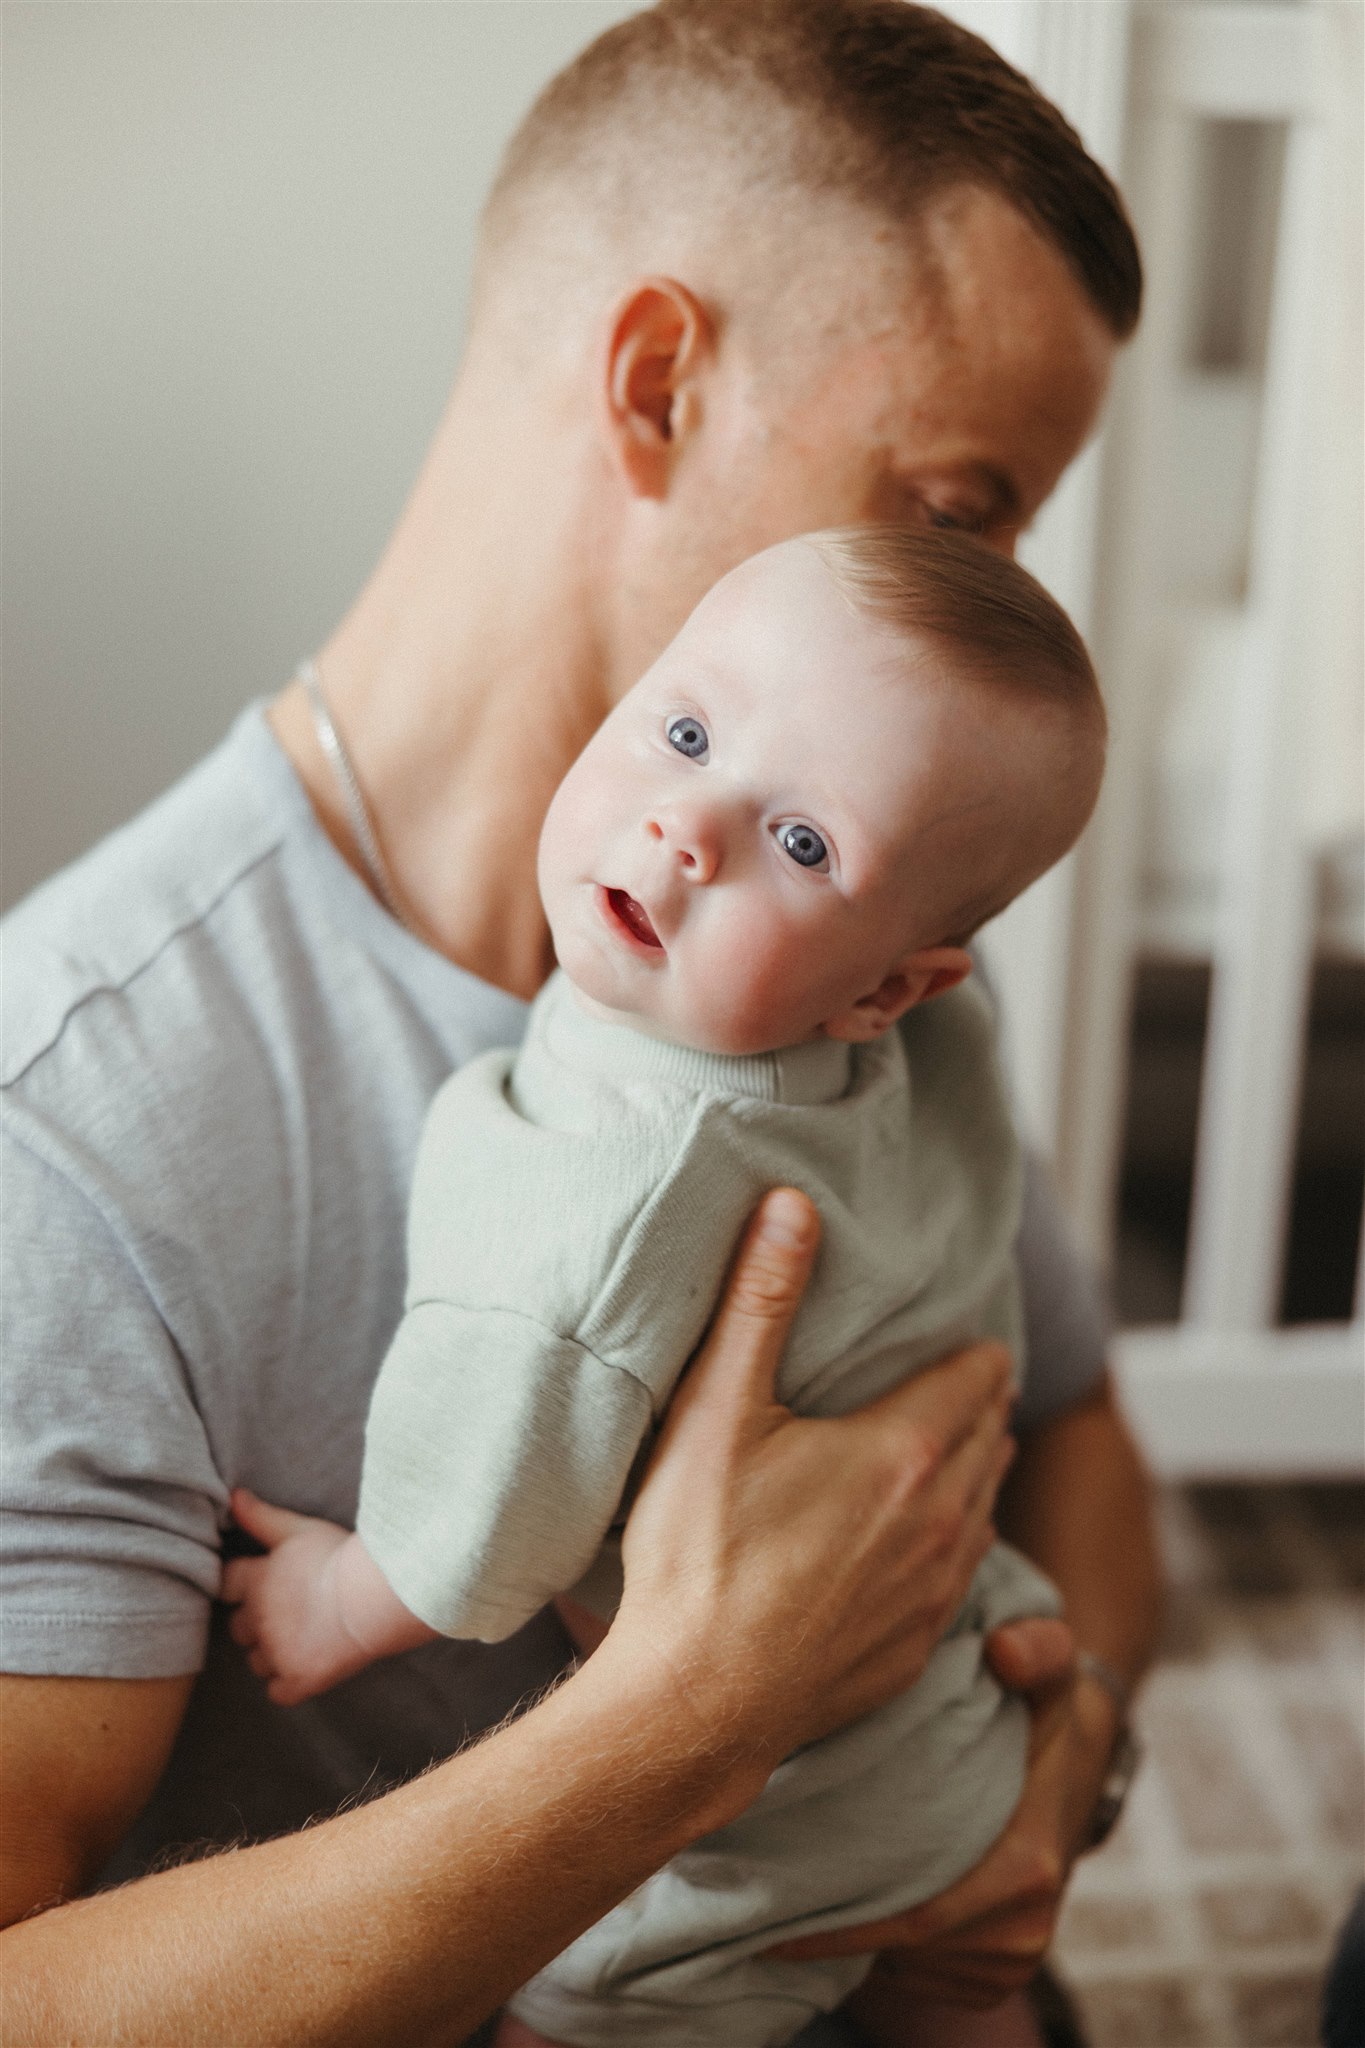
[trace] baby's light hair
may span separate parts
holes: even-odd
[[[1053,841],[1043,831],[1038,835],[1046,856],[1023,881],[1007,870],[965,894],[944,941],[961,944],[1072,843],[1092,809],[1102,772],[1107,722],[1097,677],[1085,644],[1066,612],[1032,575],[1011,559],[967,534],[884,523],[816,531],[802,538],[819,555],[851,608],[908,641],[935,644],[951,654],[961,679],[1019,705],[1031,704],[1055,714],[1065,768],[1053,792]]]
[[[821,530],[804,538],[816,550],[855,609],[910,639],[929,638],[952,648],[978,678],[1017,695],[1045,700],[1104,730],[1105,715],[1095,671],[1083,640],[1065,611],[1034,577],[1011,559],[969,535],[886,523]]]

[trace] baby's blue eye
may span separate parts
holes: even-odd
[[[685,715],[672,719],[666,728],[668,741],[679,752],[692,760],[704,760],[709,750],[709,742],[705,727],[696,718]]]
[[[827,869],[829,863],[827,846],[820,834],[812,827],[799,823],[789,823],[778,828],[778,840],[782,847],[796,863],[807,869]]]

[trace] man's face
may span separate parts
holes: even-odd
[[[902,952],[936,940],[964,858],[953,823],[965,811],[981,831],[981,774],[996,757],[991,714],[959,687],[945,651],[917,650],[854,613],[815,549],[795,541],[748,561],[709,594],[638,684],[617,705],[559,786],[542,830],[538,876],[560,963],[578,988],[596,1003],[672,1040],[710,1051],[749,1054],[804,1041],[877,988]]]
[[[700,438],[690,470],[683,463],[671,517],[661,522],[652,562],[636,582],[638,617],[621,684],[632,681],[713,582],[750,554],[804,531],[874,519],[962,527],[1008,553],[1092,432],[1107,390],[1117,343],[1060,256],[1009,205],[992,194],[964,188],[941,201],[924,224],[926,252],[908,256],[870,227],[865,247],[847,251],[847,275],[833,277],[824,263],[811,277],[812,304],[839,307],[838,317],[787,337],[773,360],[732,361],[728,382],[719,373],[707,446]]]

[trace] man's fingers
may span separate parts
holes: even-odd
[[[820,1236],[819,1216],[808,1198],[793,1188],[779,1188],[766,1195],[747,1226],[709,1333],[696,1364],[683,1383],[691,1401],[697,1399],[697,1385],[718,1371],[727,1386],[743,1395],[746,1402],[772,1397],[785,1339],[814,1264]]]
[[[955,1885],[950,1892],[881,1921],[810,1935],[764,1952],[777,1958],[795,1960],[821,1959],[876,1951],[884,1955],[888,1967],[919,1968],[922,1949],[929,1967],[966,1973],[983,1968],[1010,1967],[1019,1957],[1040,1954],[1047,1944],[1055,1914],[1055,1901],[996,1900],[973,1916],[964,1893]]]
[[[967,1521],[985,1526],[987,1543],[994,1539],[990,1526],[1000,1485],[1018,1453],[1016,1443],[1005,1433],[1007,1418],[1004,1409],[993,1409],[981,1420],[979,1441],[976,1433],[964,1442],[945,1471],[945,1478],[967,1488],[963,1514]]]
[[[903,1432],[912,1444],[919,1446],[927,1466],[939,1464],[974,1439],[978,1441],[982,1470],[1003,1432],[1004,1405],[1008,1397],[1011,1375],[1010,1355],[1003,1345],[992,1342],[979,1344],[938,1363],[859,1411],[867,1426],[880,1432],[892,1429]],[[980,1435],[985,1418],[989,1418],[985,1436]]]
[[[309,1518],[286,1509],[269,1504],[243,1488],[235,1488],[231,1495],[230,1504],[233,1517],[244,1531],[269,1549],[274,1548]]]
[[[773,1953],[807,1956],[861,1953],[873,1948],[892,1957],[899,1951],[908,1957],[931,1942],[936,1963],[954,1965],[977,1954],[998,1950],[1007,1940],[1021,1916],[1032,1911],[1011,1900],[1001,1903],[994,1899],[988,1909],[972,1914],[964,1879],[949,1891],[879,1922],[806,1937]]]
[[[1075,1670],[1076,1653],[1074,1635],[1069,1625],[1059,1618],[1038,1616],[1019,1620],[998,1627],[986,1639],[986,1655],[999,1681],[1010,1689],[1025,1693],[1048,1690],[1067,1680]]]
[[[993,1516],[998,1486],[1014,1454],[1006,1434],[1007,1408],[1003,1400],[989,1402],[970,1431],[957,1444],[925,1483],[924,1499],[934,1503],[945,1531],[954,1531],[953,1544],[957,1567],[962,1576],[961,1592],[994,1540]],[[914,1437],[906,1453],[914,1470]]]
[[[870,1924],[807,1937],[772,1952],[793,1959],[864,1953],[870,1949],[914,1951],[933,1942],[936,1961],[949,1949],[993,1951],[1025,1949],[1039,1941],[1045,1943],[1060,1891],[1060,1874],[1018,1825],[1017,1817],[983,1859],[945,1891],[890,1918]]]

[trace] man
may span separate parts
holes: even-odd
[[[107,1875],[134,1876],[176,1843],[283,1837],[30,1919],[5,1938],[27,2039],[447,2040],[737,1797],[761,1765],[811,1732],[779,1699],[831,1685],[810,1716],[843,1712],[915,1674],[982,1534],[995,1457],[988,1366],[966,1359],[884,1424],[962,1453],[889,1489],[905,1558],[937,1558],[917,1606],[882,1561],[909,1642],[896,1673],[819,1620],[819,1575],[798,1543],[783,1615],[773,1533],[812,1441],[840,1445],[851,1477],[871,1438],[792,1436],[759,1392],[737,1410],[714,1391],[726,1360],[748,1386],[772,1334],[746,1339],[743,1306],[766,1269],[743,1264],[701,1393],[646,1496],[633,1624],[527,1720],[413,1785],[389,1791],[552,1674],[564,1648],[548,1620],[500,1654],[438,1645],[285,1718],[267,1707],[209,1613],[230,1486],[350,1521],[367,1393],[400,1304],[402,1209],[422,1110],[453,1064],[513,1037],[551,961],[533,878],[536,835],[551,790],[590,733],[719,573],[785,534],[875,516],[964,525],[1008,549],[1091,430],[1140,291],[1136,252],[1115,194],[1050,108],[976,40],[900,0],[671,0],[606,35],[547,91],[512,145],[485,218],[467,354],[430,456],[379,569],[319,658],[324,706],[295,684],[147,815],[16,913],[9,935],[6,1380],[15,1397],[3,1711],[14,1847],[5,1868],[10,1919]],[[951,1894],[861,1938],[890,1952],[865,1995],[987,2001],[1025,1980],[1046,1943],[1069,1864],[1086,1837],[1128,1683],[1148,1653],[1156,1586],[1142,1475],[1107,1391],[1093,1305],[1043,1189],[1034,1186],[1022,1246],[1034,1353],[1001,1527],[1061,1585],[1084,1669],[1040,1626],[1001,1633],[994,1661],[1036,1699],[1034,1754],[1022,1807],[996,1851]],[[739,1583],[755,1590],[728,1643],[744,1706],[696,1649]],[[696,1687],[743,1754],[695,1755]],[[797,1287],[805,1247],[767,1256],[779,1325]],[[363,1791],[387,1795],[301,1836],[285,1833]],[[722,1442],[732,1456],[680,1482],[683,1451]],[[771,1520],[740,1507],[767,1474]],[[791,1662],[801,1601],[815,1646]],[[678,1536],[686,1491],[704,1530]]]

